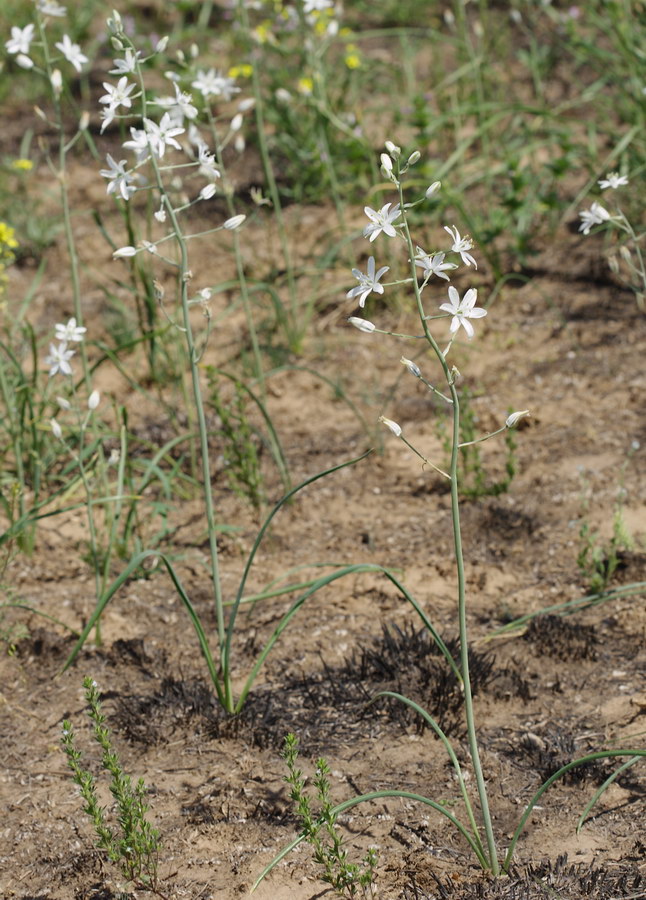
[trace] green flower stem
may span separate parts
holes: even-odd
[[[260,386],[261,395],[264,401],[266,394],[264,372],[261,352],[253,314],[241,251],[239,234],[237,228],[232,233],[233,239],[236,268],[242,301],[253,352],[255,376]],[[207,106],[207,116],[214,143],[217,161],[224,181],[225,173],[221,142],[218,137],[215,121],[209,107]],[[226,187],[223,191],[229,219],[236,214],[230,192]]]
[[[287,336],[290,348],[296,350],[300,344],[301,336],[298,324],[298,306],[296,286],[288,243],[287,234],[280,198],[266,139],[264,116],[264,103],[259,72],[259,53],[252,61],[252,85],[255,103],[254,110],[256,121],[258,143],[265,175],[275,217],[287,278],[290,308],[290,324]],[[245,0],[237,0],[237,12],[245,35],[250,35],[250,24]]]
[[[157,159],[151,147],[150,158],[154,171],[157,186],[170,221],[180,254],[178,278],[182,311],[183,328],[186,344],[198,427],[203,483],[203,489],[211,562],[211,577],[213,585],[220,659],[223,659],[226,641],[226,633],[219,565],[219,553],[216,532],[216,518],[211,479],[208,434],[198,368],[199,355],[197,350],[190,319],[190,310],[188,294],[189,266],[187,245],[173,206],[165,190]],[[222,673],[224,700],[223,705],[229,713],[234,707],[230,671],[226,666]],[[147,116],[145,86],[141,70],[138,64],[137,73],[142,93],[142,117]]]
[[[67,188],[66,155],[68,146],[65,140],[64,124],[63,120],[59,93],[52,87],[51,91],[54,105],[59,144],[58,157],[58,169],[56,175],[60,185],[60,195],[66,241],[69,257],[69,265],[71,276],[73,305],[75,318],[78,326],[83,326],[83,320],[79,273],[79,261],[71,221],[71,215]],[[43,49],[47,77],[50,87],[52,86],[52,68],[46,31],[41,15],[37,13],[37,22]],[[85,343],[81,342],[79,348],[83,371],[84,382],[88,393],[92,390]]]
[[[453,375],[443,354],[428,328],[417,278],[413,277],[413,284],[418,311],[426,337],[441,365],[448,385],[453,403],[453,426],[450,470],[451,490],[451,508],[458,582],[458,608],[461,666],[463,682],[465,713],[469,746],[481,808],[489,857],[489,866],[494,876],[498,875],[500,870],[486,788],[478,747],[469,670],[466,604],[466,587],[460,521],[458,470],[458,463],[460,436],[460,405]],[[398,187],[404,234],[408,249],[409,258],[414,267],[415,252],[407,221],[402,187],[400,183]]]
[[[472,441],[460,443],[457,447],[460,448],[471,446],[478,443],[483,442],[507,430],[507,426],[505,425],[495,431],[482,436]]]
[[[452,478],[450,475],[431,462],[412,445],[402,434],[400,438],[424,463],[440,474],[448,479]]]

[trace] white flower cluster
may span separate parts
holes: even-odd
[[[76,351],[69,348],[69,343],[79,343],[83,341],[87,328],[77,325],[76,318],[70,318],[66,324],[55,324],[55,338],[59,342],[57,347],[54,343],[50,343],[50,351],[49,356],[45,358],[45,364],[50,368],[49,377],[54,376],[59,372],[65,375],[72,375],[73,371],[69,361]]]
[[[77,319],[73,317],[65,323],[59,323],[55,325],[55,338],[59,344],[49,343],[49,354],[44,361],[49,368],[49,374],[50,378],[60,373],[69,377],[73,372],[70,362],[76,351],[70,344],[79,344],[84,340],[87,328],[77,325]],[[100,400],[100,394],[98,390],[92,390],[88,397],[87,402],[88,415],[99,407]],[[63,433],[61,426],[56,418],[51,418],[50,423],[52,432],[57,439],[62,439]],[[68,411],[72,408],[72,404],[64,397],[56,397],[59,410]]]
[[[130,138],[122,143],[123,150],[134,154],[134,161],[131,166],[126,159],[117,160],[110,154],[106,155],[107,166],[99,171],[101,176],[107,179],[107,192],[127,202],[145,181],[136,170],[152,158],[162,161],[169,150],[183,151],[188,154],[199,175],[209,182],[199,190],[196,199],[201,201],[211,199],[216,191],[215,183],[221,174],[216,163],[215,154],[211,152],[195,123],[199,112],[191,94],[181,89],[178,74],[169,71],[166,76],[172,83],[173,95],[148,98],[146,107],[155,106],[163,110],[159,119],[144,114],[139,125],[129,126]],[[135,81],[129,81],[129,75],[139,76],[141,66],[147,62],[140,52],[126,46],[123,57],[116,59],[110,73],[119,76],[116,84],[103,82],[104,94],[99,101],[101,105],[102,132],[118,117],[122,118],[134,115],[133,101],[140,97]],[[214,69],[198,70],[192,76],[191,87],[201,95],[203,104],[215,99],[226,102],[231,101],[240,90],[234,79]],[[253,101],[240,101],[229,126],[229,134],[238,150],[244,149],[244,140],[239,132],[243,124],[243,116],[253,105]],[[113,19],[109,22],[115,46],[123,45],[120,21]],[[116,250],[115,257],[127,257],[137,252],[136,248],[126,247]],[[167,211],[162,205],[154,215],[160,223],[166,220]],[[166,39],[162,39],[154,52],[160,52],[166,45]],[[187,137],[184,145],[178,139],[183,135]]]
[[[484,317],[487,313],[485,309],[476,307],[477,289],[468,289],[461,299],[455,287],[449,286],[449,302],[440,305],[440,309],[451,316],[450,333],[454,336],[461,325],[469,339],[474,336],[474,330],[470,320]],[[366,206],[364,211],[369,221],[362,233],[371,243],[381,234],[390,237],[402,237],[403,223],[398,221],[402,213],[399,203],[387,203],[378,211]],[[352,273],[359,283],[346,294],[349,299],[358,298],[359,306],[363,308],[370,293],[384,294],[384,287],[379,281],[390,268],[386,266],[376,270],[375,258],[371,256],[368,261],[366,274],[355,268]],[[417,246],[414,261],[415,266],[421,268],[424,277],[420,290],[424,289],[433,275],[450,281],[447,273],[459,267],[455,262],[445,261],[447,251],[441,251],[430,254]],[[386,152],[380,155],[382,173],[394,183],[399,184],[398,177],[419,160],[420,156],[418,151],[413,152],[403,166],[396,171],[402,150],[391,142],[386,142]],[[470,252],[474,246],[470,236],[462,237],[456,226],[447,226],[443,229],[451,236],[450,252],[457,254],[465,265],[477,268],[477,262]],[[375,331],[374,324],[362,318],[350,317],[349,322],[366,334]],[[441,188],[440,182],[434,182],[425,192],[425,199],[432,199]]]

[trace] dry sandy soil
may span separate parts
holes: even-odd
[[[167,897],[230,899],[245,895],[261,869],[300,829],[289,802],[280,752],[287,731],[300,737],[303,768],[323,754],[332,766],[334,799],[391,787],[419,792],[459,810],[458,790],[441,744],[400,706],[366,703],[379,689],[400,690],[425,705],[443,724],[470,773],[459,694],[411,609],[387,579],[371,574],[341,580],[307,601],[270,656],[242,714],[230,720],[217,707],[193,631],[167,576],[158,571],[124,586],[104,613],[102,647],[87,644],[73,668],[60,672],[73,641],[63,630],[25,612],[11,614],[29,629],[13,653],[0,656],[0,735],[1,747],[0,897],[20,900],[118,898],[118,875],[98,852],[60,749],[61,722],[70,717],[94,772],[98,756],[88,740],[81,681],[88,673],[100,683],[115,744],[127,771],[150,785],[150,817],[162,834],[161,889]],[[581,237],[566,221],[534,260],[526,281],[509,282],[497,295],[473,342],[456,346],[453,359],[473,393],[480,430],[495,429],[511,408],[532,410],[517,436],[517,473],[507,493],[464,501],[462,508],[477,722],[498,842],[505,847],[524,805],[545,778],[566,762],[597,747],[643,746],[646,729],[646,613],[643,594],[609,601],[564,618],[540,617],[526,629],[492,639],[492,633],[509,619],[587,594],[577,560],[584,494],[590,523],[608,540],[621,479],[626,487],[624,522],[637,539],[633,550],[623,553],[613,585],[646,579],[646,524],[645,319],[631,295],[604,265],[601,236]],[[369,431],[330,387],[307,371],[288,371],[270,378],[267,405],[286,451],[294,482],[374,447],[373,455],[310,486],[278,515],[252,573],[250,590],[257,590],[295,565],[371,562],[394,568],[448,641],[457,633],[449,499],[441,479],[421,467],[404,445],[375,426],[381,412],[400,422],[408,439],[442,464],[441,410],[421,384],[402,374],[399,358],[411,345],[349,329],[344,318],[355,310],[343,297],[344,265],[328,278],[341,287],[333,301],[318,305],[300,361],[340,384],[368,421]],[[643,764],[624,772],[605,794],[577,836],[576,817],[614,767],[602,761],[553,786],[534,813],[517,849],[517,867],[510,877],[492,881],[480,874],[463,841],[440,817],[401,799],[368,804],[340,819],[350,853],[359,859],[370,844],[379,847],[376,891],[383,898],[646,898],[645,789]],[[92,608],[93,581],[83,560],[85,520],[81,512],[44,521],[33,557],[15,556],[4,578],[20,600],[78,629]],[[178,569],[200,614],[214,631],[203,510],[190,495],[174,506],[163,548],[176,556]],[[254,514],[229,488],[213,438],[218,519],[239,529],[222,537],[223,587],[231,597],[258,524]],[[135,453],[144,453],[146,437],[159,444],[173,433],[161,404],[140,402],[114,368],[104,364],[95,377],[103,396],[129,406]],[[86,269],[84,293],[91,339],[100,338],[106,301],[96,284],[116,271],[88,213],[75,221]],[[327,892],[305,846],[283,861],[255,894],[261,900],[310,900]],[[62,248],[48,250],[48,277],[35,296],[30,315],[41,338],[72,312]],[[234,660],[237,687],[290,601],[277,597],[240,616]],[[225,317],[212,336],[205,362],[228,367],[249,340],[240,311]],[[331,209],[290,209],[288,219],[304,260],[331,226]],[[259,278],[270,266],[276,242],[260,220],[246,230],[246,259]],[[199,250],[192,265],[204,283],[224,279],[231,257],[212,248]],[[415,328],[404,297],[399,308],[371,306],[370,318],[395,332]],[[88,210],[105,196],[95,172],[77,172],[75,208]],[[490,441],[482,451],[491,480],[502,474],[504,446]],[[12,271],[12,296],[19,297],[34,273],[29,261]],[[278,499],[282,488],[266,453],[263,461],[268,497]],[[485,302],[493,285],[484,266],[476,280]],[[138,376],[142,364],[135,356],[123,358],[127,373]],[[232,297],[216,295],[212,310],[224,312]]]

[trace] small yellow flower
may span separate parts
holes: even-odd
[[[8,248],[10,250],[18,247],[18,242],[15,238],[15,233],[14,229],[5,223],[0,221],[0,249]]]
[[[253,69],[252,65],[248,64],[243,64],[231,67],[228,71],[228,76],[232,78],[250,77],[252,75]]]
[[[253,34],[256,40],[261,44],[269,42],[273,40],[273,36],[271,32],[272,23],[268,21],[264,21],[257,26],[253,31]]]
[[[31,171],[33,168],[33,163],[31,160],[24,158],[20,158],[12,161],[12,168],[17,171]]]
[[[297,84],[298,90],[301,94],[308,96],[312,94],[313,88],[313,82],[312,78],[308,77],[303,77],[298,80]]]
[[[348,53],[345,57],[345,64],[348,69],[358,69],[361,65],[361,60],[357,53]]]

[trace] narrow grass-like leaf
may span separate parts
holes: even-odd
[[[339,578],[368,571],[380,571],[381,567],[370,564],[356,564],[347,566],[340,570],[315,580],[305,592],[294,602],[278,624],[265,646],[258,656],[246,681],[241,694],[236,704],[236,712],[240,711],[266,658],[276,642],[291,620],[308,598],[321,589]]]
[[[569,771],[578,766],[600,759],[628,756],[637,758],[646,757],[646,750],[623,749],[619,750],[596,751],[573,761],[562,767],[545,781],[529,802],[514,833],[502,866],[502,871],[506,873],[510,867],[517,842],[535,806],[547,789]]]
[[[370,450],[360,456],[344,462],[311,476],[292,489],[281,498],[272,509],[259,530],[247,560],[239,585],[235,601],[232,607],[228,623],[225,643],[223,649],[222,667],[224,672],[229,672],[231,643],[234,631],[237,612],[242,598],[249,573],[262,540],[271,522],[276,514],[289,499],[306,486],[332,473],[356,463],[367,457],[372,452]]]
[[[80,637],[80,632],[55,617],[33,607],[28,604],[15,601],[9,601],[11,602],[0,603],[0,609],[7,608],[13,608],[22,609],[41,617],[67,630],[76,637]]]
[[[220,702],[224,707],[225,698],[217,668],[211,652],[207,638],[198,615],[189,598],[172,564],[165,554],[154,550],[147,550],[136,555],[99,599],[92,613],[75,646],[64,664],[62,672],[66,670],[75,660],[92,630],[109,602],[119,589],[141,565],[145,559],[153,557],[162,562],[165,566],[194,627],[204,658],[208,668],[210,677]]]
[[[487,856],[482,843],[471,803],[466,788],[460,764],[450,741],[433,717],[422,707],[412,700],[396,692],[388,691],[382,691],[375,695],[375,699],[379,697],[392,697],[406,704],[418,713],[432,728],[443,743],[457,776],[460,789],[471,827],[473,836],[479,847],[483,856]]]
[[[505,635],[514,631],[518,631],[534,619],[540,616],[551,614],[566,616],[583,609],[613,600],[621,597],[646,593],[646,581],[627,584],[605,592],[592,594],[555,604],[517,618],[501,627],[496,629],[481,640],[485,642]]]
[[[579,834],[589,813],[596,804],[599,799],[611,784],[615,781],[617,777],[636,763],[640,761],[641,756],[633,756],[619,767],[618,769],[607,778],[595,793],[592,798],[586,806],[578,820],[577,824],[576,833]]]

